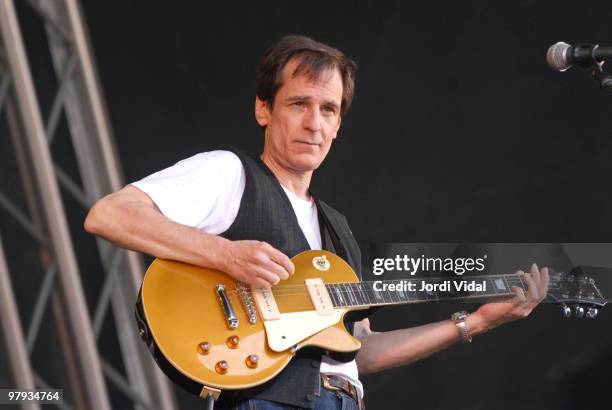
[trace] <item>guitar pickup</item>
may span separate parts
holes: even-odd
[[[310,279],[306,279],[305,283],[312,302],[316,310],[319,315],[324,316],[332,315],[334,307],[330,296],[322,279],[320,278],[314,278]]]
[[[274,297],[271,287],[252,287],[253,298],[260,312],[261,316],[264,321],[277,320],[280,318],[280,314],[279,309]]]

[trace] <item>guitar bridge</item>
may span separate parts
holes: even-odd
[[[220,302],[227,320],[228,327],[231,329],[235,329],[239,326],[239,322],[234,311],[231,303],[226,293],[226,286],[222,284],[216,284],[216,291]]]
[[[237,285],[237,289],[244,306],[249,317],[249,323],[254,324],[257,322],[257,318],[256,309],[253,301],[249,293],[248,287],[244,283],[240,282]]]

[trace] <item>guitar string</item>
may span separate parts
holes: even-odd
[[[275,297],[282,296],[288,296],[307,295],[308,291],[305,284],[299,284],[297,285],[278,285],[271,288]],[[335,289],[342,294],[348,294],[357,292],[361,293],[365,293],[369,291],[377,291],[371,288],[367,288],[365,289],[360,286],[362,288],[345,288],[339,287]],[[235,297],[240,298],[240,290],[234,289],[235,290],[226,291],[226,295],[233,298]],[[521,286],[528,286],[520,281],[516,281],[515,283],[508,283],[509,286],[516,286],[520,288],[524,291],[528,291],[528,288],[524,288]],[[505,294],[510,292],[488,292],[490,297],[500,294]],[[243,291],[251,295],[255,292],[251,288],[247,287]],[[573,281],[565,280],[567,281],[558,280],[550,283],[553,284],[558,284],[561,282],[576,283]],[[327,285],[349,284],[351,283],[331,283]],[[418,291],[405,291],[404,293],[420,292]],[[387,290],[386,292],[398,293],[400,292]],[[214,289],[214,287],[205,287],[209,289]],[[357,282],[355,284],[365,283],[363,282]]]
[[[332,301],[334,308],[370,306],[377,306],[403,304],[433,301],[455,301],[466,298],[460,296],[438,297],[434,299],[405,299],[395,300],[389,295],[390,300],[385,300],[385,298],[372,302],[368,296],[367,303],[361,303],[355,296],[351,299],[348,292],[343,291],[344,300],[341,300],[339,303]],[[296,296],[286,295],[275,295],[275,299],[282,305],[284,309],[294,310],[315,310],[313,304],[309,299],[291,303],[291,300],[287,301],[289,297],[293,298]],[[243,305],[243,299],[238,295],[234,295],[230,296],[231,302],[238,302],[239,305]],[[500,296],[506,296],[509,298],[499,303],[509,302],[513,293],[509,292],[495,295]],[[307,292],[303,292],[303,296],[308,296]],[[367,298],[363,298],[365,302]],[[527,300],[525,303],[529,303]]]
[[[307,289],[304,285],[301,289],[280,289],[272,288],[273,293],[275,297],[287,297],[303,295],[310,295]],[[343,295],[348,295],[356,293],[364,294],[370,292],[380,292],[373,289],[346,289],[338,288],[336,292],[340,292]],[[236,290],[232,290],[228,292],[226,291],[227,296],[233,298],[240,298],[240,291]],[[510,292],[487,292],[488,296],[492,296],[509,293]],[[251,296],[255,293],[252,289],[247,289],[243,290]],[[408,294],[421,291],[407,291],[407,290],[402,293],[408,293]],[[383,291],[386,293],[390,292],[400,294],[396,291]]]
[[[498,278],[517,281],[519,283],[523,283],[523,280],[519,277],[520,275],[510,274],[512,275],[489,275],[480,277],[478,276],[471,276],[470,279],[477,280],[477,279],[484,280],[492,280]],[[434,278],[422,278],[400,279],[387,280],[386,283],[407,281],[408,282],[413,282],[426,280],[429,281],[443,281],[452,280],[452,278],[447,278],[438,277]],[[298,283],[300,284],[282,285],[277,285],[271,286],[274,291],[291,288],[306,287],[306,283]],[[376,281],[359,281],[357,282],[328,282],[324,285],[341,285],[364,284],[378,282]],[[565,279],[551,279],[549,283],[555,283],[563,281],[571,282],[575,283],[575,281]],[[462,280],[468,280],[465,276]]]
[[[496,279],[500,278],[509,279],[516,279],[521,280],[521,277],[525,274],[497,274],[495,275],[471,276],[459,277],[456,279]],[[432,280],[441,280],[443,281],[452,279],[452,277],[434,277],[432,278],[407,278],[386,280],[385,282],[402,281],[409,281]],[[364,283],[372,283],[378,281],[360,281],[356,282],[329,282],[325,284],[341,284]],[[551,278],[551,282],[563,281],[576,282],[570,279]],[[301,284],[285,285],[277,285],[274,287],[283,286],[287,287],[294,286],[306,286],[302,282]]]
[[[399,304],[404,304],[434,301],[458,301],[465,298],[460,296],[454,297],[447,297],[427,299],[412,299],[388,300],[382,299],[374,301],[364,299],[365,304],[356,299],[352,300],[346,295],[344,301],[336,302],[332,302],[335,308],[351,307],[370,306],[377,306]],[[314,310],[314,304],[309,300],[304,300],[297,302],[290,299],[288,301],[286,297],[276,297],[277,301],[282,305],[284,309],[309,310]],[[511,301],[513,293],[509,293],[505,294],[497,294],[501,297],[509,297],[506,299],[496,303],[506,303]],[[232,302],[236,302],[237,305],[243,305],[243,301],[238,297],[232,298]],[[528,300],[523,303],[530,303]]]
[[[360,302],[354,293],[358,293],[363,300],[370,300],[371,298],[367,291],[357,289],[349,290],[339,288],[338,290],[348,304],[346,305],[357,306],[380,304],[391,304],[396,303],[411,302],[410,298],[401,297],[399,301],[393,300],[392,294],[388,294],[389,302],[383,296],[374,303],[370,302],[366,304],[358,303],[354,305],[354,301]],[[291,297],[302,296],[309,297],[308,291],[304,289],[305,285],[289,285],[292,286],[301,286],[302,290],[287,292],[279,292],[273,288],[275,299],[281,300]],[[230,291],[228,296],[231,301],[238,301],[242,304],[242,299],[237,290]],[[444,297],[437,296],[434,300],[449,300],[464,299],[468,298],[460,295]],[[490,293],[482,297],[502,296],[506,296],[510,297],[515,292],[503,292],[499,293]],[[415,298],[412,302],[433,300],[435,298]],[[312,308],[312,302],[307,298],[308,302],[300,306]],[[245,289],[250,297],[254,291]],[[572,281],[566,280],[564,282],[576,283]],[[554,282],[560,282],[560,280]],[[299,303],[305,303],[302,301]],[[291,307],[296,308],[296,306]]]
[[[455,301],[466,298],[459,296],[453,297],[453,296],[431,299],[415,299],[387,300],[383,299],[373,302],[369,300],[362,303],[355,298],[351,299],[346,293],[344,302],[337,303],[332,301],[334,308],[384,305],[403,304],[423,302],[434,301]],[[285,300],[291,296],[286,295],[284,296],[276,296],[275,298],[281,305],[282,303],[284,309],[315,310],[313,303],[309,299],[291,303],[291,299]],[[502,294],[496,294],[497,296],[509,298],[504,301],[509,302],[513,293],[506,293]],[[231,298],[231,302],[238,301],[241,306],[243,303],[242,299],[237,295]],[[505,303],[503,301],[499,301],[499,303]],[[356,304],[353,300],[357,300]],[[525,303],[529,303],[527,300]]]
[[[308,290],[306,284],[298,284],[294,285],[275,285],[270,288],[276,293],[291,293],[298,290],[300,292],[304,289]],[[364,282],[343,282],[325,283],[326,286],[335,285],[348,285],[346,286],[354,285],[358,285],[361,287],[365,284],[370,284],[375,282],[369,281]],[[521,284],[524,282],[518,280],[512,283],[508,283],[508,285]],[[245,290],[252,292],[252,288],[245,288]],[[350,288],[351,291],[359,291],[359,289]],[[239,292],[239,290],[230,290],[230,292]],[[366,288],[369,290],[373,290],[373,288]],[[402,283],[400,280],[398,284]],[[408,281],[411,282],[417,282],[415,281]],[[388,283],[392,281],[388,281]],[[341,288],[338,289],[342,290]]]
[[[395,305],[425,302],[429,301],[427,300],[414,301],[406,300],[394,301],[396,300],[387,301],[383,301],[360,303],[347,302],[346,304],[340,303],[334,303],[333,308],[367,307],[374,306]],[[293,304],[285,302],[281,302],[284,311],[305,311],[316,310],[312,303]],[[449,298],[447,299],[432,299],[431,301],[447,301],[452,302],[458,300]],[[257,316],[260,316],[259,310],[257,310]],[[509,294],[506,296],[510,296],[513,294]],[[505,303],[501,301],[497,303]],[[509,300],[505,301],[509,303]],[[529,303],[528,301],[523,303]]]
[[[303,283],[293,285],[278,285],[273,287],[274,296],[279,298],[297,296],[308,296],[308,291]],[[373,291],[373,289],[364,290],[363,288],[359,289],[351,288],[349,289],[340,287],[336,289],[346,300],[352,304],[353,299],[358,301],[354,296],[355,292],[361,294],[361,297],[366,296],[369,298],[368,291]],[[520,285],[523,290],[528,290],[523,288],[524,284],[518,275],[490,275],[486,278],[503,277],[515,281],[516,285],[508,283],[513,286]],[[226,293],[231,301],[243,301],[238,289],[234,289]],[[575,280],[561,279],[555,279],[551,280],[551,284],[558,284],[563,282],[575,284]],[[343,285],[367,283],[373,283],[370,281],[365,282],[348,282],[328,283],[332,285],[342,284]],[[502,296],[506,295],[510,296],[514,292],[503,292],[501,293],[492,293],[485,296],[493,296],[497,295]],[[382,303],[396,303],[390,293],[388,295],[392,302],[387,302],[383,296]],[[251,297],[253,292],[250,287],[244,289]],[[451,296],[443,299],[458,298]],[[206,287],[210,289],[214,289],[214,287]],[[429,299],[423,298],[424,302]],[[350,298],[351,294],[353,294],[353,298]],[[439,296],[435,299],[440,299]]]
[[[275,285],[270,288],[275,294],[300,294],[306,292],[308,292],[306,284],[283,285]],[[359,285],[361,288],[363,284],[370,284],[375,282],[373,281],[365,281],[361,282],[335,282],[325,283],[325,285]],[[509,286],[514,286],[521,285],[523,290],[527,290],[527,283],[517,277],[513,281],[508,283]],[[377,291],[372,288],[360,289],[351,288],[348,290],[337,288],[342,292],[357,291],[362,292],[368,290],[372,290]],[[550,284],[558,284],[562,282],[575,283],[575,281],[558,279],[550,281]],[[238,294],[241,291],[237,289],[233,289],[225,292]],[[251,293],[253,292],[252,288],[247,285],[244,290]],[[410,282],[415,282],[421,279],[413,279],[411,280],[404,280]],[[209,290],[215,287],[209,286]],[[384,291],[387,292],[397,292],[395,291]],[[401,283],[402,280],[396,280]],[[394,281],[386,281],[388,283]],[[506,278],[511,280],[513,278]]]
[[[276,292],[274,289],[273,292],[275,298],[282,297],[293,297],[301,295],[309,296],[308,290],[287,292]],[[351,290],[343,290],[339,289],[338,291],[343,295],[349,295],[358,293],[366,296],[369,292],[368,290],[361,290],[357,289]],[[511,291],[503,291],[501,292],[487,292],[487,294],[481,296],[493,296],[500,295],[498,296],[515,293]],[[239,293],[234,293],[228,296],[231,298],[239,298],[241,297]],[[405,291],[402,293],[406,294],[423,293],[418,291]],[[399,292],[395,291],[385,291],[389,294],[400,294]],[[252,291],[247,291],[251,296],[255,293]],[[454,295],[449,297],[455,297]]]

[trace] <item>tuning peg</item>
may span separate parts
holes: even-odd
[[[585,310],[583,306],[578,304],[576,304],[574,309],[575,313],[575,316],[578,318],[583,318],[585,313]]]
[[[594,306],[591,307],[590,306],[586,313],[587,318],[592,319],[596,318],[596,317],[598,314],[598,308],[597,308]]]
[[[570,307],[568,305],[564,304],[562,306],[562,313],[565,319],[571,317],[572,312]]]

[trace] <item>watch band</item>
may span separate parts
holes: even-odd
[[[465,311],[460,311],[454,313],[451,317],[451,319],[455,324],[459,331],[462,344],[463,343],[471,343],[472,339],[468,332],[467,327],[465,322],[467,317],[469,316],[469,313]]]

